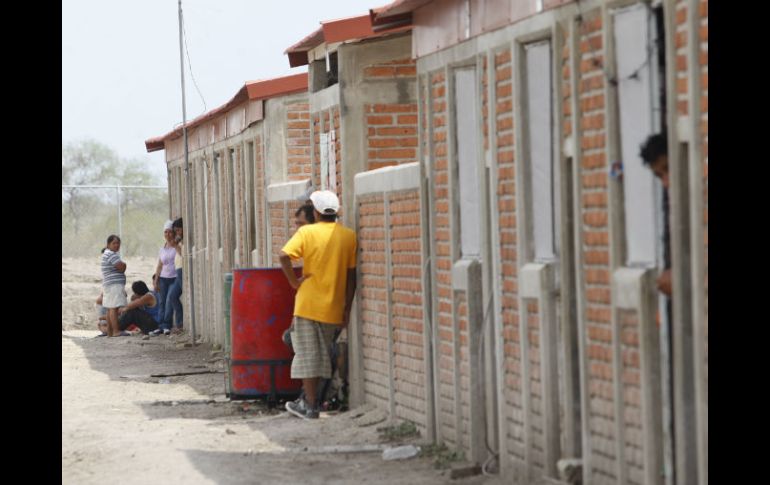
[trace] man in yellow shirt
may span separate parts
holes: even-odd
[[[290,285],[298,290],[295,299],[294,320],[291,338],[295,354],[291,369],[291,378],[302,379],[305,398],[286,403],[286,408],[290,413],[305,419],[318,419],[317,389],[319,378],[331,378],[331,366],[329,351],[335,331],[346,327],[349,321],[350,311],[356,288],[356,260],[357,240],[353,231],[336,222],[340,201],[332,191],[314,191],[310,197],[313,204],[316,223],[301,226],[280,252],[281,265]],[[298,279],[294,273],[291,261],[303,258],[303,275]]]

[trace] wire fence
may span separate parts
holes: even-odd
[[[163,224],[169,217],[168,213],[169,207],[167,186],[120,186],[62,185],[62,258],[98,257],[109,235],[116,234],[121,238],[121,257],[157,257],[158,249],[163,243]]]

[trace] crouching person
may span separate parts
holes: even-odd
[[[120,330],[124,331],[132,324],[139,328],[144,335],[147,335],[158,328],[158,317],[159,311],[158,298],[155,292],[149,290],[148,286],[142,281],[137,281],[132,284],[133,294],[129,303],[125,306],[120,308],[118,321]]]
[[[296,401],[286,402],[286,408],[291,414],[306,419],[315,419],[319,417],[318,386],[320,378],[331,379],[330,349],[336,332],[347,326],[356,286],[356,236],[353,231],[336,222],[339,203],[337,196],[331,191],[316,191],[311,194],[316,223],[301,226],[280,252],[281,267],[290,285],[298,290],[295,299],[294,318],[291,341],[295,354],[291,368],[291,378],[302,380],[304,395]],[[290,261],[303,258],[303,273],[300,279],[296,277]]]

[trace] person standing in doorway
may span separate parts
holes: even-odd
[[[173,317],[174,325],[169,333],[177,334],[182,332],[183,322],[183,309],[181,301],[181,297],[183,286],[183,252],[184,248],[183,241],[183,222],[181,217],[172,222],[172,229],[174,232],[175,250],[174,265],[176,274],[174,282],[168,292],[164,318],[170,323],[172,321],[170,312],[173,311],[174,319]]]
[[[304,398],[285,403],[287,411],[293,415],[306,419],[317,419],[319,415],[317,392],[319,378],[331,378],[330,348],[334,337],[338,330],[348,325],[352,303],[356,288],[356,258],[357,242],[355,232],[337,223],[339,204],[337,196],[331,191],[314,191],[310,197],[313,205],[316,222],[300,227],[280,252],[281,267],[290,285],[297,290],[295,301],[293,328],[291,340],[295,354],[291,368],[291,378],[303,380]],[[303,272],[301,278],[296,278],[291,261],[303,258]]]
[[[159,258],[153,280],[153,287],[158,296],[158,310],[160,318],[159,330],[165,334],[170,333],[174,311],[174,307],[170,302],[168,296],[170,290],[176,279],[176,269],[175,265],[176,249],[177,244],[173,227],[173,222],[169,219],[164,225],[163,230],[165,242],[159,253]]]
[[[651,169],[655,176],[659,178],[667,193],[669,188],[668,151],[666,134],[652,134],[642,145],[640,151],[640,155],[644,163]],[[657,286],[658,290],[670,298],[672,294],[671,267],[668,266],[662,271],[657,280]]]

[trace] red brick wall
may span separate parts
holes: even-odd
[[[255,162],[254,173],[254,178],[255,186],[253,189],[255,192],[255,220],[256,226],[257,248],[266,248],[265,226],[268,215],[265,207],[264,174],[263,145],[261,135],[255,136],[254,151]],[[260,261],[255,261],[254,264],[258,265],[266,266],[266,261],[262,261],[260,256]],[[263,254],[268,254],[266,250]]]
[[[320,133],[329,133],[332,128],[335,130],[336,138],[334,149],[334,154],[336,157],[336,166],[335,164],[337,186],[336,193],[340,200],[340,204],[342,204],[342,193],[343,186],[342,175],[342,142],[340,128],[340,115],[339,106],[335,106],[331,109],[332,115],[330,119],[329,110],[324,110],[320,112],[312,113],[310,117],[313,128],[313,147],[315,163],[312,168],[312,172],[308,171],[308,175],[312,175],[313,185],[320,190],[321,185],[320,164]],[[329,156],[331,160],[333,154],[330,150]],[[342,215],[342,205],[339,214]]]
[[[644,470],[642,422],[640,356],[639,345],[640,339],[638,314],[633,311],[624,310],[619,312],[618,319],[621,348],[621,377],[623,412],[622,421],[623,425],[625,461],[627,468],[628,479],[627,484],[640,485],[644,483],[643,474]]]
[[[240,144],[235,151],[235,195],[234,199],[237,210],[236,216],[237,216],[239,232],[236,236],[238,239],[237,245],[238,253],[238,260],[241,266],[249,266],[248,261],[248,244],[247,221],[249,207],[248,206],[248,199],[246,195],[246,185],[247,179],[245,175],[244,164],[246,163],[244,159],[244,153]]]
[[[702,141],[703,173],[703,215],[704,237],[705,295],[705,318],[704,324],[705,348],[705,358],[706,380],[708,380],[708,0],[702,0],[699,4],[699,14],[700,22],[698,38],[700,42],[699,57],[699,68],[701,79],[701,119]]]
[[[389,409],[389,357],[387,353],[387,303],[386,258],[384,200],[382,194],[377,194],[358,198],[359,216],[358,244],[360,253],[359,268],[361,280],[357,298],[360,306],[362,350],[364,389],[367,402],[371,402],[384,409]]]
[[[313,137],[312,149],[313,151],[313,159],[316,161],[313,165],[311,170],[312,180],[314,187],[320,188],[320,135],[322,128],[320,113],[311,113],[311,118]]]
[[[454,445],[459,443],[454,414],[455,405],[454,390],[454,360],[460,356],[455,356],[452,308],[453,293],[451,281],[451,270],[453,262],[450,251],[449,205],[448,181],[449,177],[447,151],[446,81],[443,71],[430,75],[433,104],[430,108],[433,128],[433,180],[435,247],[436,308],[438,335],[436,350],[438,356],[437,385],[439,393],[437,408],[439,427],[438,433],[442,440]]]
[[[336,186],[336,193],[340,201],[340,212],[339,210],[340,218],[342,215],[342,197],[343,189],[342,166],[343,162],[342,157],[342,139],[340,129],[340,114],[339,105],[332,108],[332,120],[334,129],[336,133],[336,137],[334,146],[335,160]]]
[[[423,348],[423,326],[420,240],[421,234],[419,192],[415,190],[387,194],[390,210],[386,215],[382,193],[358,198],[361,289],[358,297],[361,309],[362,350],[364,373],[364,388],[367,400],[385,409],[389,409],[389,369],[392,358],[394,374],[394,400],[396,417],[413,422],[424,430],[427,424],[425,368],[425,358]],[[392,355],[388,354],[388,283],[391,287],[390,298],[390,310],[393,331]],[[390,241],[391,281],[387,281],[386,239]]]
[[[482,93],[481,97],[482,103],[482,123],[483,145],[485,154],[489,148],[489,129],[488,122],[489,116],[488,81],[489,83],[488,74],[488,61],[486,56],[484,56],[482,62],[482,77],[481,81],[482,85]]]
[[[583,16],[583,21],[579,25],[580,56],[579,89],[579,102],[582,131],[580,136],[582,197],[580,201],[580,220],[582,224],[583,240],[579,250],[583,252],[584,269],[586,333],[587,382],[589,409],[583,410],[588,416],[589,429],[588,440],[592,462],[587,464],[597,483],[616,480],[616,455],[612,356],[613,358],[609,274],[608,189],[605,121],[604,117],[606,84],[602,68],[604,61],[603,56],[602,19],[599,11],[595,10]]]
[[[222,226],[222,246],[223,250],[222,267],[224,271],[231,271],[233,264],[235,245],[235,216],[231,201],[234,201],[234,194],[230,194],[235,185],[233,172],[235,164],[234,161],[235,155],[233,151],[232,164],[229,147],[220,151],[220,189],[219,193],[220,215],[220,223]]]
[[[271,250],[273,266],[276,267],[280,265],[279,259],[280,251],[283,246],[288,240],[288,235],[286,229],[285,221],[284,202],[272,202],[268,204],[269,210],[269,217],[271,232]]]
[[[429,160],[431,155],[431,133],[429,130],[429,119],[432,115],[428,102],[429,94],[432,89],[431,79],[427,76],[421,79],[420,86],[421,93],[420,102],[420,117],[418,129],[420,130],[421,138],[421,154],[423,160]]]
[[[413,422],[423,427],[427,424],[426,401],[425,358],[423,345],[423,308],[421,244],[421,227],[419,190],[388,194],[390,211],[389,217],[392,270],[392,281],[391,306],[393,330],[393,345],[395,380],[395,402],[396,416]]]
[[[675,42],[676,59],[674,68],[676,73],[676,105],[678,115],[687,115],[689,110],[688,107],[688,87],[687,64],[687,38],[688,34],[687,17],[687,9],[686,0],[678,0],[676,6],[675,21],[676,25]]]
[[[572,70],[570,64],[570,48],[569,44],[565,42],[561,47],[562,56],[561,61],[561,75],[562,111],[563,121],[562,132],[565,139],[573,135],[572,126],[573,119],[572,106],[573,95],[571,82],[572,80]]]
[[[364,77],[369,80],[395,79],[412,77],[416,76],[416,61],[410,58],[404,58],[371,65],[364,68]]]
[[[296,231],[294,212],[303,204],[298,201],[279,201],[268,203],[269,213],[269,220],[271,231],[271,246],[273,267],[280,266],[279,258],[281,249]]]
[[[543,411],[544,407],[543,398],[543,382],[541,368],[541,337],[539,311],[539,306],[536,300],[526,300],[527,354],[526,358],[529,366],[529,390],[530,426],[529,431],[530,447],[530,461],[536,475],[544,472],[545,462],[544,455],[545,445],[544,431],[546,424]]]
[[[287,126],[288,130],[287,137],[287,164],[288,180],[305,180],[311,176],[310,141],[310,121],[309,104],[305,102],[303,103],[294,103],[287,106]]]
[[[498,166],[498,183],[496,189],[499,217],[502,290],[502,324],[503,328],[505,403],[509,411],[505,417],[507,448],[511,457],[520,461],[524,460],[524,448],[523,435],[524,423],[522,394],[522,367],[520,347],[519,313],[517,296],[518,291],[516,238],[517,234],[514,165],[513,113],[509,107],[512,102],[512,69],[510,48],[496,52],[494,59],[494,78],[497,103],[494,110],[496,137],[496,144],[494,151]]]
[[[414,102],[406,104],[365,104],[365,109],[368,132],[368,159],[367,170],[417,161],[417,106]]]
[[[458,332],[456,339],[460,340],[457,344],[459,364],[459,373],[458,380],[459,384],[460,410],[460,441],[466,452],[470,449],[470,367],[468,319],[468,308],[467,293],[464,291],[455,291],[455,301],[457,308]]]

